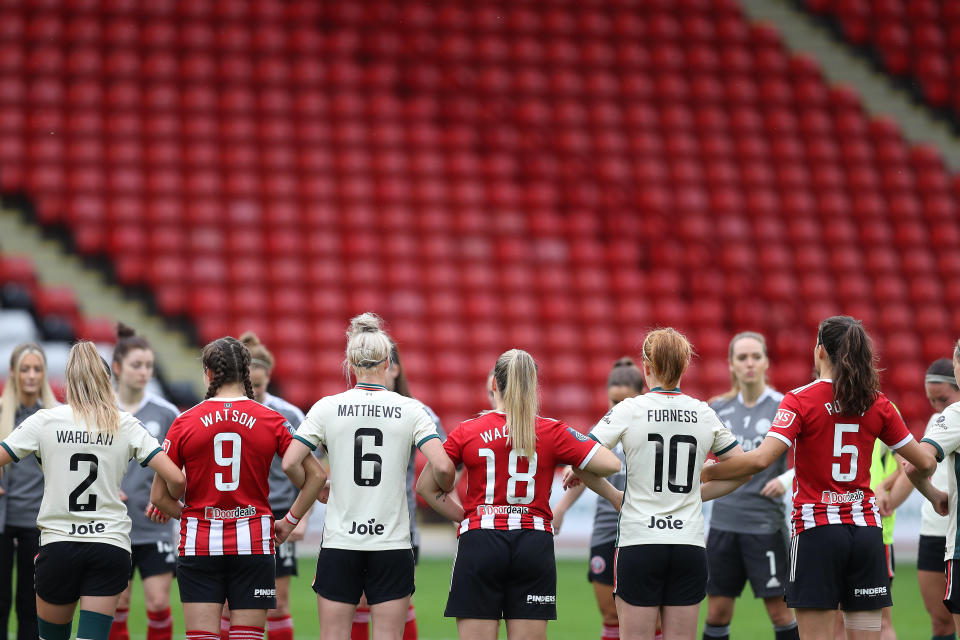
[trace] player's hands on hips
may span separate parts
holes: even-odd
[[[889,494],[882,491],[875,495],[877,507],[881,517],[887,517],[893,513],[893,509],[891,509],[891,503]]]
[[[275,542],[278,544],[285,542],[293,531],[296,525],[292,524],[286,518],[282,518],[275,521]]]
[[[781,481],[775,477],[766,483],[765,485],[761,490],[761,495],[773,499],[780,498],[785,494],[786,490]]]
[[[949,496],[945,491],[936,490],[936,500],[932,501],[935,511],[942,516],[949,516]]]
[[[170,517],[165,514],[158,508],[151,503],[147,505],[144,513],[147,518],[156,523],[163,524],[169,521]]]
[[[553,515],[553,519],[551,524],[553,531],[554,535],[558,535],[560,531],[565,515],[565,511],[554,510]]]
[[[570,467],[567,467],[562,476],[562,485],[565,490],[579,486],[582,482],[579,477],[576,476]]]

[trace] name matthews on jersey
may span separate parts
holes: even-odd
[[[374,404],[369,405],[359,404],[354,404],[344,405],[338,405],[338,417],[363,417],[390,418],[401,419],[401,407],[397,406],[386,406]]]
[[[72,444],[87,444],[104,445],[109,446],[113,444],[114,437],[113,434],[99,433],[91,433],[85,430],[74,430],[64,431],[58,430],[56,433],[57,443]]]

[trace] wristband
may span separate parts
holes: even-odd
[[[296,525],[299,523],[300,519],[293,516],[292,516],[290,511],[288,511],[285,516],[284,519],[290,523],[294,525]]]

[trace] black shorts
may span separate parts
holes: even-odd
[[[851,611],[879,609],[892,606],[891,587],[881,529],[878,527],[834,524],[815,527],[801,532],[791,539],[791,554],[789,574],[785,594],[788,608],[840,609]]]
[[[276,545],[276,550],[275,554],[276,562],[276,578],[294,576],[298,575],[296,548],[296,543],[289,540],[279,545]]]
[[[618,547],[615,559],[615,571],[616,579],[614,590],[616,597],[633,606],[686,606],[700,603],[706,595],[707,567],[705,548],[692,545],[646,544]]]
[[[271,609],[276,607],[275,571],[276,567],[274,556],[261,554],[257,555],[195,556],[178,556],[176,576],[178,581],[181,601],[195,603],[223,603],[228,600],[231,609]]]
[[[945,556],[946,538],[943,536],[929,536],[921,535],[919,538],[917,561],[917,571],[923,571],[942,572],[946,569]]]
[[[892,544],[885,544],[884,546],[886,565],[888,575],[891,581],[895,578],[895,559],[894,548]]]
[[[550,532],[526,529],[508,530],[475,529],[460,535],[452,574],[450,590],[444,616],[449,617],[479,619],[519,619],[556,620],[556,588],[557,578],[553,536]]]
[[[367,602],[373,605],[410,596],[415,590],[414,579],[415,567],[412,549],[369,551],[323,548],[319,552],[313,590],[320,596],[328,600],[353,604],[358,604],[362,595],[366,594]]]
[[[48,603],[58,605],[74,603],[82,596],[112,596],[120,594],[127,588],[131,564],[131,554],[123,548],[110,544],[90,542],[55,542],[41,546],[35,561],[35,583],[37,596]]]
[[[590,547],[590,559],[587,577],[588,581],[607,585],[612,587],[614,584],[614,559],[616,548],[615,540],[612,540],[606,543]]]
[[[132,581],[137,568],[140,572],[141,579],[147,578],[168,573],[174,573],[176,569],[176,556],[172,542],[159,541],[154,543],[141,544],[132,546],[132,560],[129,577]]]
[[[779,597],[783,596],[788,562],[786,534],[782,532],[763,534],[740,533],[710,529],[706,546],[708,567],[707,594],[735,598],[740,596],[748,579],[756,598]]]
[[[955,581],[959,573],[956,560],[947,560],[945,568],[946,588],[943,602],[947,609],[953,614],[960,614],[960,589],[955,588]]]

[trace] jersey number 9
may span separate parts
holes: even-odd
[[[230,432],[217,433],[213,440],[214,446],[214,457],[217,465],[230,468],[230,479],[226,481],[224,472],[215,473],[215,486],[218,491],[233,491],[239,488],[242,438],[238,433]],[[231,456],[224,456],[224,442],[231,442]]]

